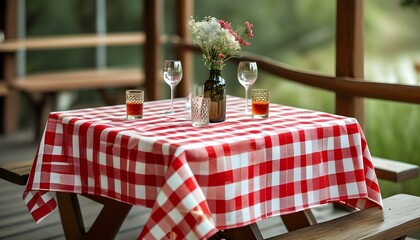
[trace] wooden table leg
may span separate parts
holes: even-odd
[[[132,205],[126,204],[121,202],[106,198],[106,201],[102,210],[88,232],[88,239],[114,239],[118,232],[121,226],[132,207]]]
[[[104,205],[100,213],[87,233],[85,229],[79,203],[76,194],[70,193],[63,193],[57,192],[57,199],[64,232],[67,239],[114,239],[118,232],[123,222],[131,209],[132,205],[127,204],[110,199],[96,196],[92,199],[98,199],[98,202]]]
[[[262,240],[264,239],[256,223],[254,223],[249,225],[237,228],[220,231],[210,238],[210,240],[215,240],[226,239],[233,240],[237,239],[238,240],[242,239],[257,240]],[[288,231],[293,231],[311,225],[316,224],[316,220],[311,210],[302,211],[286,215],[282,215],[281,217]]]
[[[220,231],[210,238],[210,240],[217,240],[221,239],[232,240],[240,240],[244,239],[251,240],[262,240],[264,239],[256,223],[254,223],[249,225],[241,227],[231,229],[227,229],[222,231]]]
[[[308,226],[315,224],[316,224],[316,220],[311,210],[309,209],[310,210],[306,210],[290,214],[284,215],[281,216],[284,224],[289,232],[292,231]]]

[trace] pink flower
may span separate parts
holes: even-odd
[[[222,20],[217,20],[219,24],[220,24],[222,28],[227,29],[229,30],[230,29],[231,31],[232,27],[231,29],[231,24],[229,22]]]
[[[218,56],[219,59],[221,59],[225,58],[225,55],[223,53],[219,53]]]
[[[221,26],[221,28],[228,30],[233,37],[242,45],[246,47],[247,47],[251,44],[250,43],[244,40],[238,33],[233,30],[230,23],[226,21],[222,20],[217,20],[218,22]],[[245,23],[246,28],[245,33],[248,34],[243,37],[252,38],[254,37],[252,30],[253,24],[252,24],[247,21]]]
[[[252,29],[253,25],[254,24],[252,24],[247,21],[245,23],[247,30],[248,36],[249,38],[253,38],[254,37]]]

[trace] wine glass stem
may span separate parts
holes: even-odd
[[[173,106],[174,92],[174,86],[171,85],[170,87],[171,89],[171,110],[169,111],[173,112]]]
[[[246,99],[245,104],[245,113],[246,113],[250,112],[248,110],[248,99],[249,91],[249,87],[245,86],[245,101]]]

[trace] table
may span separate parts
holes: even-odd
[[[50,113],[28,183],[23,197],[35,221],[39,222],[56,208],[55,194],[72,193],[100,196],[130,205],[141,205],[152,209],[150,217],[140,234],[139,239],[160,239],[164,238],[191,239],[203,239],[211,236],[219,230],[241,227],[269,217],[297,212],[324,204],[336,202],[360,209],[382,205],[380,191],[365,136],[356,119],[327,113],[274,104],[270,104],[270,117],[266,119],[254,119],[244,114],[244,98],[229,96],[227,103],[227,118],[225,122],[211,124],[203,128],[192,127],[185,110],[185,99],[175,99],[175,114],[163,114],[169,106],[169,100],[145,102],[143,119],[132,121],[125,120],[125,105],[119,105]]]

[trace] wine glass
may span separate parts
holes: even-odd
[[[171,90],[171,106],[170,110],[165,113],[174,113],[173,106],[174,90],[177,84],[181,81],[183,74],[181,61],[177,60],[165,60],[164,63],[162,71],[163,77],[165,82],[170,86]]]
[[[248,102],[249,88],[254,84],[256,80],[258,75],[258,71],[257,64],[256,62],[246,61],[241,61],[239,64],[237,74],[238,79],[241,85],[244,86],[245,90],[245,100],[246,98],[245,107],[245,113],[249,115],[250,112],[248,108]]]

